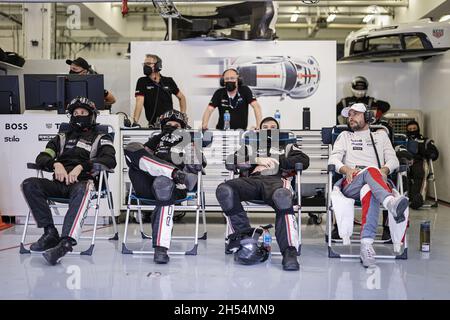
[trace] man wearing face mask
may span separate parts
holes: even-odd
[[[258,127],[261,121],[261,108],[251,90],[248,86],[242,84],[238,71],[234,69],[227,69],[222,73],[221,83],[222,87],[215,92],[208,106],[203,115],[202,122],[202,129],[208,130],[209,120],[216,107],[219,111],[219,119],[215,129],[224,130],[224,115],[227,110],[230,114],[230,129],[241,129],[246,130],[248,123],[248,105],[252,106],[255,115],[256,127]]]
[[[87,75],[96,74],[97,74],[88,63],[86,60],[81,57],[79,57],[74,60],[67,59],[66,62],[70,67],[69,74]],[[113,94],[109,91],[105,89],[104,92],[104,99],[105,109],[110,110],[112,105],[116,102],[116,99]]]
[[[154,261],[160,264],[164,264],[169,262],[168,250],[170,246],[173,223],[174,203],[176,199],[182,199],[186,197],[186,192],[193,190],[197,182],[197,173],[207,164],[203,157],[198,164],[188,164],[178,160],[182,160],[182,156],[188,143],[179,130],[185,129],[187,125],[184,115],[176,110],[170,110],[161,115],[160,120],[162,132],[152,137],[144,144],[133,142],[126,145],[124,151],[127,164],[129,168],[129,176],[137,195],[155,200],[156,204],[152,219],[152,239],[155,250]]]
[[[160,72],[162,68],[162,61],[160,57],[153,54],[147,54],[143,64],[143,72],[145,76],[138,79],[135,92],[136,102],[133,118],[133,122],[136,126],[139,120],[143,108],[145,110],[145,114],[149,127],[156,127],[156,123],[161,115],[168,111],[173,110],[172,94],[179,100],[180,113],[183,113],[186,120],[186,99],[184,95],[180,90],[174,80],[170,77],[163,76]]]
[[[44,229],[44,233],[39,240],[30,246],[31,251],[42,252],[45,259],[52,265],[56,264],[65,254],[72,251],[72,247],[76,245],[79,239],[83,222],[82,218],[86,211],[88,203],[86,199],[95,187],[94,180],[90,173],[94,162],[102,164],[111,169],[116,166],[115,152],[111,135],[99,133],[96,128],[96,121],[97,111],[94,103],[83,97],[78,97],[71,101],[67,108],[68,113],[71,114],[69,132],[60,133],[47,143],[45,150],[38,155],[35,161],[38,167],[54,171],[53,180],[41,178],[29,178],[24,181],[21,186],[23,194],[33,215],[38,227]],[[65,198],[70,198],[69,207],[64,219],[61,237],[54,225],[51,212],[47,202],[48,197]]]
[[[342,110],[347,107],[349,107],[356,103],[363,103],[367,106],[367,110],[371,112],[375,115],[375,121],[378,122],[386,112],[390,109],[390,105],[388,102],[376,99],[367,95],[367,92],[369,84],[366,78],[362,76],[357,76],[352,80],[351,84],[351,88],[353,96],[344,98],[337,104],[336,113],[337,124],[346,124],[346,118],[341,115]]]
[[[428,164],[428,160],[434,161],[438,159],[439,155],[439,151],[432,140],[420,134],[420,129],[419,125],[416,121],[412,120],[406,124],[408,140],[415,140],[418,144],[418,152],[413,157],[413,162],[408,174],[408,189],[410,201],[410,207],[414,209],[418,209],[423,206],[426,197],[427,185],[427,178],[430,169]]]
[[[262,200],[274,208],[276,215],[275,232],[276,238],[283,256],[282,264],[284,270],[291,271],[299,270],[299,265],[297,259],[297,250],[299,243],[296,219],[293,208],[293,193],[291,187],[291,181],[295,173],[295,163],[302,163],[304,171],[309,165],[309,157],[301,151],[299,146],[292,144],[284,146],[271,142],[272,137],[279,136],[279,124],[273,117],[267,117],[261,121],[260,139],[267,138],[267,145],[261,148],[257,145],[257,150],[252,150],[251,145],[245,145],[238,151],[227,158],[226,165],[248,166],[247,170],[240,170],[240,178],[229,180],[219,185],[216,191],[216,197],[228,222],[226,253],[235,253],[235,260],[243,264],[252,264],[263,262],[267,256],[262,248],[258,248],[252,236],[259,237],[258,231],[251,227],[247,214],[242,206],[241,201]],[[250,242],[251,249],[247,250],[241,241]],[[250,159],[255,158],[255,163]]]

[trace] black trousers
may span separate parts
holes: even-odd
[[[427,176],[428,166],[426,160],[417,160],[415,159],[412,166],[410,167],[410,171],[408,174],[408,195],[411,203],[411,207],[415,209],[419,209],[423,205],[425,200],[424,197],[426,192],[427,180]]]
[[[281,253],[289,246],[293,246],[298,248],[299,243],[297,225],[292,205],[289,209],[282,210],[278,209],[273,200],[273,195],[276,190],[282,188],[290,188],[290,181],[285,180],[278,176],[252,176],[250,177],[243,177],[226,181],[225,184],[230,186],[233,191],[233,208],[224,212],[228,221],[232,229],[228,232],[237,232],[245,230],[251,227],[249,221],[247,214],[242,205],[241,201],[260,200],[273,208],[276,214],[275,225],[275,234]]]
[[[69,198],[69,207],[64,219],[61,237],[69,237],[73,239],[74,246],[81,235],[81,230],[88,211],[90,192],[95,190],[94,185],[92,181],[81,181],[74,184],[68,185],[64,182],[35,177],[26,179],[21,185],[23,194],[28,205],[39,228],[43,228],[54,224],[51,211],[47,201],[48,198]]]

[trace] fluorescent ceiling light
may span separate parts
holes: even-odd
[[[293,13],[295,14],[292,14],[290,18],[290,22],[296,22],[298,19],[299,15],[297,13]]]
[[[331,14],[328,16],[326,21],[329,23],[333,22],[336,18],[336,14]]]

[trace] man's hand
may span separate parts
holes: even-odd
[[[78,179],[77,179],[80,173],[82,172],[83,168],[81,165],[77,165],[76,167],[72,169],[72,171],[68,174],[68,178],[66,180],[66,184],[68,185],[73,183],[78,182]]]
[[[279,164],[278,160],[274,159],[275,158],[262,157],[258,157],[254,160],[256,160],[256,164],[262,166],[269,168],[273,168],[277,165]]]
[[[67,172],[62,164],[58,162],[55,162],[54,165],[54,169],[55,179],[58,181],[63,182],[68,179],[68,176]]]
[[[388,175],[390,171],[389,168],[385,167],[382,167],[380,170],[381,173],[384,181],[385,182],[387,183],[388,179]]]
[[[356,168],[348,168],[345,173],[346,179],[348,183],[350,183],[352,182],[354,177],[358,174],[360,170]]]

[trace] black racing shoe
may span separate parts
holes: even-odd
[[[388,241],[385,243],[392,243],[390,231],[389,227],[383,227],[383,231],[382,235],[381,240],[386,241]]]
[[[43,253],[43,256],[47,261],[50,265],[56,265],[61,259],[64,256],[69,252],[73,252],[72,244],[71,240],[66,238],[65,238],[60,241],[58,245],[50,249],[49,249]]]
[[[188,191],[192,191],[195,187],[197,183],[198,178],[196,174],[184,172],[180,170],[176,170],[173,177],[173,181],[177,184],[184,184],[186,187]]]
[[[341,240],[341,238],[340,238],[338,229],[337,224],[335,224],[333,229],[332,232],[331,236],[333,240]]]
[[[57,246],[60,241],[60,238],[58,233],[55,228],[55,231],[51,231],[43,234],[38,240],[38,241],[30,245],[30,250],[34,252],[43,252],[56,246]]]
[[[168,263],[170,259],[167,253],[168,248],[162,247],[157,246],[156,248],[155,246],[154,258],[154,262],[158,264],[166,264]]]
[[[299,270],[299,264],[297,258],[297,249],[292,246],[288,246],[283,253],[283,257],[282,262],[283,270],[290,271],[295,271]]]

